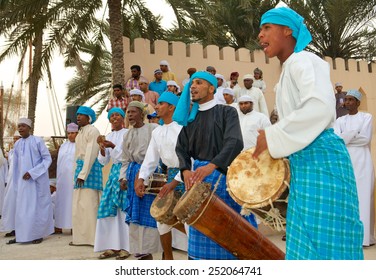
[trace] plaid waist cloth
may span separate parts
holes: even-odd
[[[169,183],[174,179],[176,175],[180,170],[179,168],[168,168],[167,171],[168,178],[167,181]],[[180,192],[182,195],[185,191],[185,187],[184,183],[180,182],[175,189],[175,191]]]
[[[150,208],[152,203],[156,196],[151,194],[146,194],[140,199],[136,194],[134,188],[134,184],[136,176],[141,166],[141,165],[135,162],[131,162],[128,167],[126,174],[126,178],[128,182],[127,198],[125,212],[126,210],[126,223],[133,223],[149,227],[156,228],[157,226],[155,219],[150,215]]]
[[[127,191],[120,190],[119,176],[122,163],[118,163],[112,165],[110,172],[109,177],[107,181],[101,197],[97,218],[115,217],[117,214],[117,209],[119,208],[123,211],[125,211],[126,195]]]
[[[192,259],[205,259],[209,260],[230,259],[235,259],[237,258],[225,249],[197,230],[192,226],[189,227],[188,244],[188,256]],[[222,175],[217,188],[216,193],[223,201],[237,212],[240,213],[242,207],[236,203],[231,197],[226,190],[226,176]],[[213,188],[217,181],[221,173],[219,171],[215,170],[212,174],[206,177],[203,181],[211,184]],[[194,165],[194,170],[209,163],[209,161],[203,161],[195,160]],[[253,214],[243,218],[250,222],[257,229],[257,224],[255,218]]]
[[[82,187],[81,188],[87,188],[96,190],[101,191],[103,190],[102,167],[102,166],[97,159],[96,159],[92,166],[89,174]],[[84,163],[84,161],[80,159],[77,159],[76,164],[76,168],[74,178],[74,182],[76,182],[77,178],[83,167]],[[75,184],[73,189],[77,189],[80,188]]]
[[[338,136],[334,134],[333,129],[328,129],[321,134],[307,147],[289,157],[291,173],[290,188],[288,204],[286,236],[286,259],[311,259],[318,260],[331,259],[363,259],[362,241],[363,237],[363,227],[359,217],[357,190],[351,161],[344,142]]]

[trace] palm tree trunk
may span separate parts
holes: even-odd
[[[124,85],[125,81],[124,74],[124,61],[123,40],[122,36],[123,30],[122,25],[121,0],[108,0],[109,17],[110,33],[110,38],[112,53],[112,80],[113,84],[119,84]]]
[[[41,75],[40,69],[42,53],[43,43],[43,32],[37,32],[35,38],[33,42],[34,47],[34,51],[33,64],[32,71],[29,77],[29,100],[28,113],[28,117],[32,122],[33,126],[30,133],[33,133],[35,124],[35,115],[37,102],[38,86]],[[34,70],[38,68],[40,70]]]

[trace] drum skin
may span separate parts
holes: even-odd
[[[275,201],[284,192],[287,186],[285,182],[289,183],[290,179],[290,172],[285,172],[288,167],[283,159],[273,159],[267,151],[265,151],[259,156],[259,160],[254,160],[252,156],[254,148],[244,151],[237,156],[228,168],[227,179],[227,189],[232,198],[241,205],[245,205],[248,208],[260,208],[268,205],[270,200]]]
[[[178,201],[181,196],[179,192],[173,191],[172,191],[162,198],[156,197],[153,202],[150,208],[150,213],[153,218],[157,221],[161,223],[169,225],[173,225],[177,223],[179,221],[173,213],[173,210]]]
[[[195,185],[182,196],[175,207],[173,212],[182,223],[186,222],[224,248],[240,260],[280,260],[284,259],[284,253],[275,245],[256,229],[238,213],[229,206],[215,194],[210,191],[210,184],[205,183],[195,184]]]
[[[261,153],[258,160],[254,160],[252,156],[254,148],[244,151],[235,158],[228,169],[227,178],[227,190],[230,195],[243,209],[242,213],[251,212],[257,215],[262,221],[266,225],[277,231],[285,230],[287,210],[287,201],[289,192],[288,185],[290,181],[290,174],[289,163],[287,159],[273,159],[267,150]]]

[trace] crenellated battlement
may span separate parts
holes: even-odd
[[[162,40],[158,40],[152,43],[148,39],[137,38],[131,42],[128,38],[124,37],[123,39],[125,54],[125,68],[126,78],[128,79],[130,75],[130,71],[129,67],[134,64],[140,65],[142,69],[143,75],[151,80],[153,79],[153,71],[158,68],[160,60],[167,60],[173,72],[176,74],[179,85],[188,76],[186,70],[190,67],[194,67],[199,70],[203,70],[209,65],[213,66],[217,69],[217,73],[223,74],[227,80],[231,72],[236,71],[240,72],[240,80],[243,75],[250,73],[257,67],[263,70],[264,75],[264,79],[267,85],[266,96],[265,94],[270,112],[273,107],[275,98],[273,89],[278,80],[281,69],[282,68],[277,58],[268,59],[261,50],[252,52],[247,49],[243,48],[236,50],[231,47],[220,48],[214,45],[209,45],[205,47],[197,43],[187,45],[182,42],[169,42]],[[352,88],[361,88],[366,95],[365,102],[362,102],[362,109],[372,112],[376,112],[376,84],[373,82],[376,77],[376,71],[372,71],[372,65],[368,65],[366,61],[346,60],[339,58],[333,59],[329,57],[323,58],[329,63],[331,70],[331,79],[333,84],[336,82],[342,82],[345,90]]]

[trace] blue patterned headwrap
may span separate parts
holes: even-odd
[[[82,115],[86,115],[90,117],[91,119],[91,124],[93,124],[96,120],[96,115],[94,110],[89,107],[85,106],[80,106],[76,113],[76,115],[80,114]]]
[[[107,116],[110,121],[110,118],[113,113],[117,113],[121,115],[124,119],[125,117],[125,113],[123,109],[116,107],[114,107],[108,111],[108,116]]]
[[[165,93],[164,91],[158,99],[158,103],[162,102],[166,102],[167,103],[175,106],[176,107],[179,101],[179,97],[173,93],[171,92],[166,91]]]
[[[208,72],[204,71],[200,71],[195,73],[191,76],[190,80],[184,87],[183,91],[181,95],[173,116],[173,120],[181,125],[186,126],[190,122],[191,122],[195,119],[198,112],[199,106],[198,102],[193,102],[192,109],[190,109],[191,103],[191,98],[190,89],[193,79],[201,79],[205,80],[214,86],[216,93],[217,83],[217,78],[212,74]]]
[[[289,8],[285,7],[275,8],[270,10],[263,14],[261,21],[260,26],[270,23],[271,24],[275,24],[289,27],[293,31],[292,35],[296,40],[296,44],[294,50],[295,53],[302,51],[312,40],[311,34],[304,23],[304,18],[297,13],[293,10]]]

